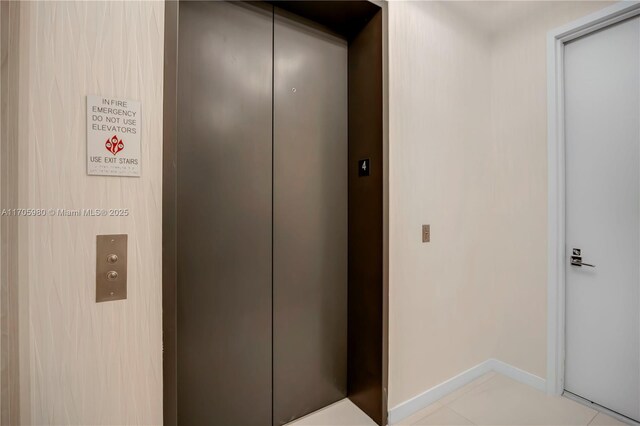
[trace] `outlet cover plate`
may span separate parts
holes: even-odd
[[[430,226],[429,224],[425,224],[423,225],[422,226],[422,241],[423,243],[430,242]]]

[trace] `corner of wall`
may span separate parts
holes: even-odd
[[[389,425],[397,424],[408,417],[427,407],[448,395],[490,372],[495,372],[501,374],[518,382],[534,388],[542,392],[546,392],[546,380],[502,361],[491,358],[427,390],[389,410]]]

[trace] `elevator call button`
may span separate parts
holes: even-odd
[[[96,302],[102,302],[120,300],[127,298],[127,244],[128,238],[127,234],[115,234],[111,235],[98,235],[96,239],[97,244],[96,249]]]

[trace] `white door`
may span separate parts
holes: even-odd
[[[640,123],[640,18],[633,18],[565,44],[566,213],[566,337],[565,390],[636,420],[640,420]],[[571,256],[576,256],[574,263],[588,263],[595,267],[572,265]]]

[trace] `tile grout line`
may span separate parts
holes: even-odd
[[[424,408],[425,411],[432,407],[436,408],[428,414],[421,416],[416,420],[411,422],[410,425],[415,426],[421,422],[429,419],[436,415],[436,413],[443,413],[443,408],[446,407],[461,418],[476,426],[480,425],[466,415],[456,410],[452,405],[464,398],[469,396],[470,393],[482,386],[487,386],[491,387],[490,383],[501,376],[504,376],[509,379],[514,380],[509,377],[497,372],[493,372],[493,376],[482,380],[482,376],[475,381],[481,380],[480,382],[476,384],[470,383],[466,386],[458,390],[465,390],[444,404],[442,400],[448,398],[446,396]],[[600,411],[593,407],[589,407],[593,412],[589,418],[583,423],[577,423],[586,426],[593,426],[595,419],[601,414],[606,415],[604,412]],[[569,401],[573,400],[572,398],[560,397]],[[520,383],[526,387],[530,387],[530,386]]]
[[[422,416],[414,421],[410,423],[410,426],[414,426],[418,425],[418,421],[419,422],[426,419],[437,412],[445,406],[441,404],[436,401],[428,407],[426,407],[422,410],[426,410],[428,408],[438,405],[438,406],[435,410],[424,416]],[[416,412],[416,414],[414,416],[418,414]]]
[[[443,404],[443,406],[448,408],[461,417],[472,423],[474,425],[478,426],[478,424],[474,422],[461,413],[459,412],[449,405],[450,404],[458,400],[462,397],[466,395],[470,392],[475,388],[479,386],[489,382],[499,376],[500,373],[496,373],[496,375],[488,379],[473,387],[468,391],[457,397],[451,401],[447,404]],[[592,418],[587,422],[585,426],[590,426],[596,418],[600,413],[599,411],[592,408],[595,412]]]
[[[424,408],[423,411],[436,404],[441,404],[435,411],[420,418],[411,424],[416,425],[420,421],[425,419],[433,415],[445,407],[449,409],[472,424],[478,426],[474,422],[452,408],[450,404],[456,401],[478,387],[493,380],[497,377],[498,373],[493,372],[489,372],[484,375],[476,379],[462,388],[458,389],[459,391],[467,387],[470,388],[461,393],[450,401],[446,403],[439,402],[444,399],[450,395],[448,395],[441,398],[429,406]],[[469,387],[471,385],[476,381],[489,374],[493,374],[493,376],[474,385]]]
[[[591,418],[587,424],[587,426],[591,425],[595,419],[599,414],[601,412],[597,411],[596,410],[596,414]]]
[[[461,417],[468,421],[473,425],[475,425],[477,426],[477,423],[476,423],[462,414],[457,411],[453,408],[447,405],[444,405],[444,407],[446,407]]]
[[[450,406],[453,402],[457,401],[462,397],[466,395],[473,390],[480,386],[492,381],[497,378],[499,373],[491,372],[484,375],[493,374],[493,376],[476,384],[456,397],[450,401],[446,403],[440,403],[444,406]],[[473,383],[473,382],[468,385],[458,390],[461,390]],[[448,397],[446,396],[440,399],[442,400]],[[483,377],[483,376],[475,380],[476,381]]]

